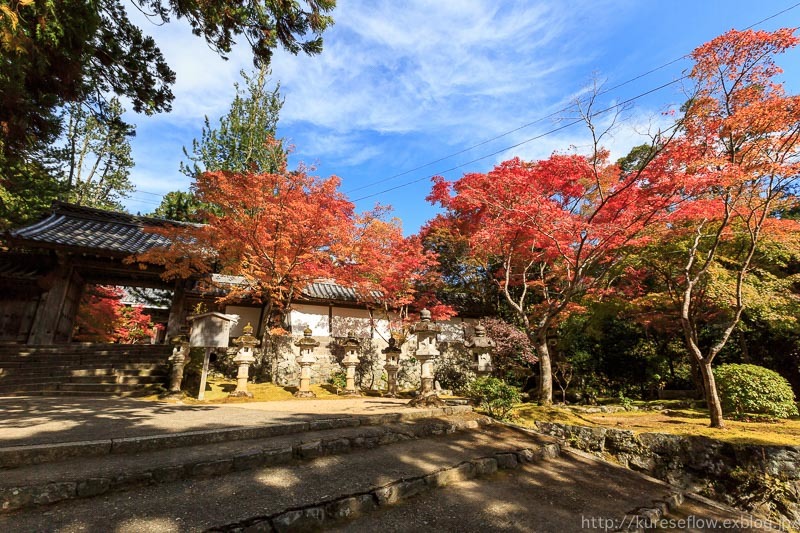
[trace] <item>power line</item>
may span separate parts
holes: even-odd
[[[493,152],[434,174],[425,176],[381,191],[352,200],[354,202],[374,197],[395,190],[406,187],[424,180],[429,179],[437,175],[453,171],[476,162],[498,155],[508,150],[515,148],[565,129],[584,121],[584,119],[580,118],[535,136]],[[608,107],[592,114],[591,117],[596,117],[613,110],[624,106],[642,97],[655,92],[684,80],[688,76],[684,75],[677,79],[666,83],[660,86]]]
[[[374,181],[365,185],[344,191],[347,194],[373,187],[412,173],[435,164],[442,162],[500,139],[539,123],[555,117],[574,109],[578,104],[574,103],[549,114],[455,152],[391,176]],[[447,173],[496,155],[565,129],[582,121],[576,120],[569,123],[480,157],[439,172],[429,175],[355,199],[354,202],[370,198],[408,186],[430,178],[436,175]],[[687,55],[679,57],[620,83],[596,93],[595,97],[607,94],[685,59]],[[594,116],[607,112],[683,80],[688,76],[684,75],[679,78],[649,91],[640,94],[625,101],[598,112]],[[748,30],[786,13],[800,6],[800,1],[765,18],[751,24],[743,29]],[[146,194],[163,198],[163,194],[137,189],[134,193]],[[135,201],[157,205],[161,204],[142,200]]]
[[[374,181],[365,185],[344,191],[347,194],[366,189],[379,185],[449,159],[502,138],[571,110],[579,104],[574,103],[547,115],[455,152],[394,175]],[[564,129],[564,126],[555,129],[492,153],[440,172],[427,176],[353,200],[357,201],[370,198],[388,192],[428,179],[434,176],[455,170],[503,152]],[[604,95],[683,60],[688,56],[686,54],[618,84],[598,92],[595,97]],[[744,28],[746,30],[751,29],[767,21],[777,17],[800,6],[800,1],[782,10],[756,22]],[[628,100],[633,101],[654,91],[648,91]],[[688,76],[684,75],[666,86],[684,79]]]

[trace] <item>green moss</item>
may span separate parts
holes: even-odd
[[[562,407],[542,407],[531,404],[523,404],[514,410],[518,424],[535,429],[535,421],[550,422],[591,427],[605,427],[632,431],[636,433],[663,433],[690,436],[703,436],[736,444],[781,445],[800,446],[800,419],[783,420],[773,423],[757,422],[726,421],[727,428],[722,430],[709,428],[709,420],[707,411],[694,408],[672,409],[660,411],[624,411],[609,413],[578,414]]]

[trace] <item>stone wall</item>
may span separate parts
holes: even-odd
[[[567,445],[614,461],[632,469],[643,472],[685,489],[697,492],[737,507],[747,512],[754,512],[779,520],[787,520],[800,529],[800,446],[774,446],[730,443],[704,437],[649,433],[636,434],[631,431],[610,428],[586,427],[546,422],[535,422],[539,432],[564,440]]]

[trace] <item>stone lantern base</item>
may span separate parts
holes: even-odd
[[[187,397],[187,394],[181,390],[176,391],[169,391],[160,395],[159,394],[159,399],[172,400],[181,400]]]
[[[248,391],[237,391],[235,390],[229,394],[229,398],[230,397],[253,398],[253,394]]]
[[[411,407],[435,407],[439,408],[448,406],[445,402],[435,394],[428,394],[430,395],[420,396],[415,398],[410,401],[407,405]]]
[[[297,390],[299,391],[295,392],[293,396],[299,398],[316,398],[316,394],[312,391],[305,391]]]

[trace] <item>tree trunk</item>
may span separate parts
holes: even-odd
[[[704,384],[706,400],[711,420],[710,427],[715,428],[725,428],[722,412],[722,408],[710,362],[703,361],[700,366]]]
[[[536,344],[536,350],[539,358],[540,372],[539,397],[539,404],[545,406],[552,405],[553,401],[552,374],[552,365],[546,338],[544,339],[537,339]]]

